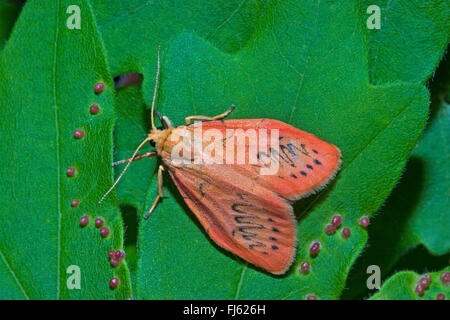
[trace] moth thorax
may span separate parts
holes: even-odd
[[[149,133],[148,137],[151,142],[153,142],[157,147],[159,152],[161,150],[163,146],[165,141],[170,133],[171,129],[166,129],[164,130],[153,130],[153,131]]]

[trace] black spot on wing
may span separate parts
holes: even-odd
[[[199,186],[199,191],[201,195],[201,198],[204,198],[205,197],[205,193],[203,189],[204,187],[204,183],[200,183]]]
[[[238,197],[242,200],[246,201],[244,198],[244,194],[237,192],[239,193],[236,193]]]
[[[231,207],[233,211],[238,212],[236,213],[246,214],[246,212],[245,211],[241,211],[244,209],[240,207],[252,207],[252,205],[244,203],[233,203]]]

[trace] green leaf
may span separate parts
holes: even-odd
[[[450,217],[448,213],[448,179],[449,145],[446,133],[449,129],[448,105],[443,98],[450,92],[448,75],[449,61],[445,58],[437,71],[431,86],[433,92],[431,110],[427,128],[412,153],[402,177],[385,204],[369,227],[370,238],[368,248],[358,260],[346,284],[353,289],[345,292],[345,298],[361,297],[362,292],[368,292],[365,283],[367,266],[375,264],[379,266],[383,277],[391,272],[400,257],[404,260],[404,254],[420,244],[424,244],[432,254],[441,256],[445,264],[448,260],[444,255],[450,253],[450,240],[447,235],[450,228]],[[405,265],[417,271],[417,262],[410,258]],[[419,259],[426,259],[429,264],[432,257],[427,256]],[[413,254],[407,253],[411,256],[418,257],[417,253]]]
[[[450,294],[450,289],[449,284],[445,285],[440,279],[442,273],[450,271],[450,266],[440,271],[427,274],[431,276],[431,282],[428,289],[425,290],[423,296],[419,296],[415,291],[415,288],[420,278],[425,275],[420,275],[414,272],[406,271],[398,272],[386,281],[382,286],[380,290],[369,299],[374,300],[436,300],[437,294],[444,294],[448,301]]]
[[[142,0],[127,0],[115,1],[115,5],[111,6],[109,0],[92,0],[95,13],[106,47],[109,53],[108,58],[112,74],[116,75],[132,71],[142,72],[149,65],[154,66],[156,49],[158,41],[164,43],[181,32],[190,32],[200,35],[221,49],[226,52],[234,52],[246,46],[259,25],[255,22],[263,16],[265,12],[272,4],[269,0],[225,0],[212,2],[205,0],[196,1],[182,0],[169,0],[158,2]]]
[[[0,50],[3,48],[8,38],[12,28],[15,22],[20,11],[21,7],[18,3],[7,1],[9,0],[0,0],[0,18],[1,16],[0,23]]]
[[[423,174],[422,185],[422,192],[419,197],[409,220],[408,226],[412,233],[435,255],[442,255],[450,252],[450,239],[447,234],[450,229],[449,202],[449,192],[448,181],[450,174],[448,164],[450,161],[450,145],[448,139],[448,133],[450,130],[450,123],[449,104],[443,102],[440,107],[434,112],[429,126],[425,132],[418,145],[412,153],[413,159],[420,159]]]
[[[381,9],[380,16],[381,24],[380,29],[367,30],[369,53],[369,71],[371,83],[378,84],[396,82],[394,81],[420,82],[424,83],[432,73],[441,58],[442,53],[447,45],[450,32],[449,8],[448,1],[438,0],[429,0],[425,1],[415,0],[383,0],[379,1],[363,0],[361,6],[363,13],[364,21],[372,15],[367,13],[367,8],[372,5],[377,5]]]
[[[175,19],[171,24],[171,32],[166,32],[149,17],[168,17],[170,10],[151,4],[142,7],[134,5],[134,10],[121,19],[114,18],[100,27],[116,72],[137,71],[144,73],[143,91],[146,104],[151,102],[156,62],[156,48],[159,39],[162,45],[162,74],[157,107],[177,125],[182,124],[185,117],[194,114],[216,115],[233,103],[238,106],[230,118],[272,118],[284,121],[336,144],[343,152],[343,167],[335,182],[324,192],[296,204],[295,209],[299,223],[299,244],[296,262],[288,275],[274,277],[246,264],[218,247],[208,238],[168,177],[164,180],[167,196],[159,205],[149,220],[141,220],[139,235],[139,256],[136,287],[138,298],[215,298],[302,299],[310,292],[323,299],[340,297],[348,271],[366,243],[368,233],[357,225],[360,217],[374,213],[389,194],[425,124],[427,113],[428,93],[422,85],[402,83],[375,86],[369,85],[368,47],[359,4],[355,1],[336,4],[329,2],[309,2],[305,4],[271,3],[253,21],[254,31],[238,50],[229,50],[211,41],[202,32],[192,32]],[[325,236],[324,229],[334,214],[342,214],[344,227],[351,227],[352,235],[347,241],[339,235]],[[154,175],[139,206],[139,217],[143,216],[156,195],[156,183]],[[111,39],[123,39],[125,34],[134,40],[128,50],[120,52]],[[309,246],[313,240],[322,242],[322,251],[316,259],[310,259],[308,252]],[[132,139],[130,133],[118,131],[117,136],[124,135],[123,141],[130,141],[126,150],[134,149],[143,137]],[[306,277],[298,274],[298,265],[305,260],[310,261],[312,270]],[[198,24],[195,15],[170,8],[178,16]],[[96,2],[95,9],[100,21],[111,13]],[[134,17],[133,28],[128,27],[130,14]],[[144,28],[155,30],[140,37]],[[434,49],[440,56],[443,49]],[[242,11],[237,8],[233,18]]]
[[[12,36],[0,57],[0,124],[2,164],[0,171],[0,192],[2,196],[2,205],[0,211],[0,296],[4,298],[34,299],[122,299],[130,297],[130,281],[125,261],[115,270],[109,265],[108,250],[121,248],[123,231],[120,215],[115,205],[117,201],[113,194],[98,207],[97,202],[105,191],[112,183],[112,129],[114,121],[113,104],[113,84],[105,61],[104,50],[94,21],[89,3],[84,0],[35,1],[27,2],[17,22]],[[81,30],[71,30],[66,27],[66,10],[69,5],[78,5],[81,9]],[[70,265],[79,266],[81,273],[81,289],[69,290],[66,284],[70,275],[66,272]],[[94,224],[95,217],[103,217],[112,234],[103,240]],[[109,279],[115,276],[120,279],[120,286],[115,290],[109,289]],[[104,82],[106,87],[102,94],[96,95],[93,89],[96,82]],[[81,229],[78,219],[87,214],[90,219],[89,225]],[[94,116],[89,113],[89,106],[94,103],[100,105],[100,112]],[[78,140],[74,139],[73,132],[77,129],[85,130],[85,138]],[[68,178],[65,172],[67,167],[76,167],[76,177]],[[80,201],[79,207],[70,207],[72,198]]]

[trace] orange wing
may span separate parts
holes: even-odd
[[[203,131],[212,128],[221,130],[225,134],[227,129],[265,129],[269,131],[273,129],[278,129],[279,135],[279,148],[278,153],[279,169],[278,174],[259,176],[258,181],[277,194],[289,200],[298,200],[320,190],[332,179],[340,168],[341,160],[341,154],[339,149],[335,146],[320,139],[313,135],[289,125],[280,121],[267,119],[257,119],[255,120],[234,120],[203,122],[202,127]],[[266,152],[258,152],[259,166],[267,165],[269,161],[274,161],[271,147],[269,144]],[[254,175],[256,166],[249,165],[242,166]],[[236,146],[236,148],[243,147],[249,149],[248,140],[245,146]]]
[[[292,208],[291,201],[305,196],[321,188],[335,175],[340,163],[340,152],[336,147],[300,130],[281,122],[273,120],[228,120],[226,121],[202,122],[202,130],[217,129],[224,134],[224,140],[232,138],[225,129],[279,129],[279,157],[273,157],[274,153],[269,147],[266,153],[258,153],[258,164],[181,164],[172,162],[171,153],[173,144],[167,142],[161,153],[165,165],[187,204],[197,217],[210,237],[220,246],[248,261],[274,274],[283,274],[290,266],[295,256],[297,236],[297,229]],[[279,169],[275,175],[262,176],[258,174],[258,170],[267,165],[271,161],[278,161]],[[199,123],[185,127],[177,127],[174,131],[186,130],[192,131]],[[248,147],[252,142],[245,140],[244,144]],[[243,148],[238,143],[234,148]],[[191,162],[194,155],[189,155]]]
[[[219,171],[211,168],[200,170],[196,168],[190,168],[174,169],[169,166],[169,171],[183,198],[202,224],[208,234],[218,245],[252,263],[276,274],[284,273],[291,264],[295,254],[296,238],[296,226],[291,205],[284,199],[262,186],[254,183],[251,177],[241,170],[235,170],[231,167],[223,168]]]

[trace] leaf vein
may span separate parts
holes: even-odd
[[[11,267],[1,250],[0,251],[0,255],[3,261],[12,275],[16,282],[18,286],[28,301],[30,299],[26,292],[25,291],[23,286],[22,286],[20,281],[16,275],[14,271]]]
[[[234,300],[237,300],[239,296],[243,281],[245,273],[248,267],[248,264],[246,263],[243,268],[241,273],[240,276],[237,288],[235,293]]]
[[[57,181],[57,198],[58,218],[57,235],[58,233],[57,254],[57,271],[56,298],[59,299],[60,297],[60,279],[61,257],[61,221],[62,217],[61,208],[61,179],[60,174],[61,174],[60,151],[60,139],[59,132],[57,96],[56,79],[56,75],[57,71],[56,67],[57,61],[58,44],[59,30],[59,20],[60,4],[60,0],[57,1],[56,22],[55,33],[54,48],[53,67],[52,71],[53,91],[53,100],[55,120],[55,125],[56,155],[57,173],[56,171]]]
[[[301,77],[293,105],[291,111],[289,118],[288,123],[291,123],[298,103],[298,98],[300,97],[300,93],[304,85],[304,79],[305,75],[307,72],[311,55],[311,45],[309,45],[307,51],[307,56],[305,62],[305,69]],[[316,33],[312,39],[316,39],[317,37],[318,21],[318,15],[320,3],[320,1],[317,1],[317,5],[315,18],[314,23],[314,27],[313,29]]]
[[[210,36],[208,36],[207,40],[211,39],[217,32],[233,18],[235,14],[237,14],[241,8],[247,0],[243,0],[238,6],[231,14],[228,18],[223,21],[214,31]]]

